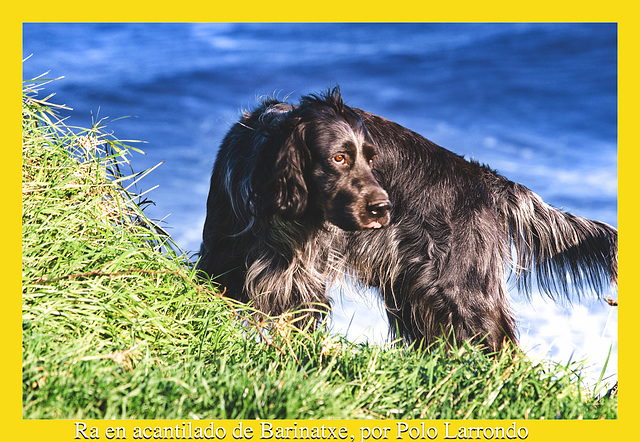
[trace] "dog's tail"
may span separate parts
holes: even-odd
[[[526,187],[500,177],[497,181],[494,174],[493,183],[498,206],[505,230],[515,252],[514,262],[516,282],[519,288],[527,294],[531,293],[532,275],[542,291],[554,299],[558,293],[564,294],[568,300],[573,295],[581,296],[588,293],[595,293],[600,296],[612,285],[617,285],[618,271],[618,234],[615,228],[604,223],[587,219],[563,212],[543,202],[541,198]]]

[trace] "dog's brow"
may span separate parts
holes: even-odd
[[[346,153],[348,153],[354,156],[357,152],[356,144],[352,141],[351,140],[347,140],[343,142],[341,146],[341,150]]]
[[[372,157],[376,154],[376,150],[374,146],[368,143],[364,143],[363,146],[363,152],[364,156],[368,158]]]

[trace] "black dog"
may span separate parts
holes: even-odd
[[[386,119],[345,105],[337,88],[323,95],[304,96],[297,107],[270,99],[236,123],[223,140],[213,169],[199,268],[225,286],[229,296],[252,304],[265,313],[278,314],[295,309],[330,305],[325,286],[334,278],[349,274],[362,285],[380,288],[393,335],[426,346],[440,335],[449,334],[458,341],[467,340],[482,341],[490,351],[500,348],[506,339],[516,342],[514,323],[507,296],[505,267],[511,262],[520,288],[530,291],[532,273],[540,287],[552,297],[558,292],[565,296],[599,290],[617,281],[617,230],[608,225],[564,213],[545,204],[535,193],[485,167],[465,159]]]

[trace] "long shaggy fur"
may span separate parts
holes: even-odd
[[[469,161],[384,118],[345,105],[337,88],[323,95],[304,97],[297,106],[269,99],[234,125],[221,144],[212,175],[199,268],[226,286],[229,295],[273,315],[296,309],[331,305],[325,289],[331,280],[350,274],[359,284],[378,288],[389,318],[391,335],[419,345],[429,345],[438,335],[450,335],[452,339],[482,341],[491,352],[508,340],[516,342],[515,324],[507,296],[505,269],[511,267],[522,291],[529,292],[534,281],[550,296],[567,299],[574,294],[601,293],[610,283],[617,284],[617,231],[609,225],[568,214],[547,205],[532,191],[499,175],[488,167]]]

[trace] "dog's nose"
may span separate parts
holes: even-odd
[[[376,201],[372,202],[367,205],[367,210],[371,215],[376,216],[384,216],[388,210],[392,207],[392,203],[387,200],[382,201]]]

